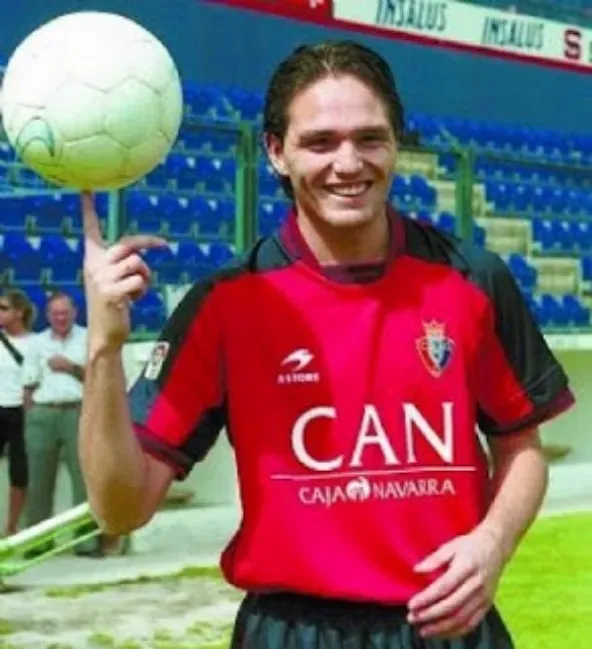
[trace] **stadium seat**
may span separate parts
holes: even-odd
[[[581,266],[582,278],[584,281],[588,282],[592,281],[592,256],[583,256],[580,262]]]
[[[519,286],[526,292],[530,292],[535,288],[537,280],[537,272],[535,268],[531,266],[525,258],[521,254],[515,253],[509,256],[507,260],[508,267],[514,276]]]
[[[136,330],[144,330],[153,332],[158,331],[164,326],[167,317],[165,305],[159,293],[155,290],[151,289],[141,298],[133,303],[130,314],[132,327]]]
[[[278,193],[281,189],[281,185],[279,179],[272,166],[266,159],[260,159],[258,163],[258,189],[260,197],[268,198],[276,197]]]
[[[456,219],[454,215],[448,212],[441,212],[438,216],[437,222],[438,228],[446,232],[451,234],[455,234],[456,230]]]
[[[5,231],[15,230],[18,231],[25,231],[27,224],[27,213],[25,209],[25,204],[23,200],[18,198],[13,198],[7,197],[2,200],[1,208],[2,210],[2,226]]]
[[[212,270],[212,265],[207,254],[202,249],[199,244],[192,240],[183,240],[179,242],[177,253],[177,260],[182,263],[184,269],[190,281],[194,281],[202,277]]]
[[[473,227],[473,243],[479,247],[483,248],[486,244],[486,232],[485,228],[475,224]]]
[[[228,244],[220,242],[216,242],[211,244],[208,255],[208,257],[213,267],[219,267],[225,264],[234,258],[234,253]]]
[[[287,203],[281,201],[265,199],[259,202],[258,215],[258,226],[259,232],[263,235],[267,235],[277,229],[285,217],[288,211]]]
[[[168,187],[169,182],[169,178],[167,173],[167,169],[165,165],[161,164],[154,169],[146,176],[145,183],[147,187],[157,189],[164,189]]]
[[[263,96],[259,93],[250,91],[235,87],[228,90],[227,98],[229,102],[237,113],[240,119],[244,121],[256,121],[261,117],[263,109]]]
[[[580,327],[584,327],[590,325],[590,310],[582,305],[576,297],[572,295],[565,295],[562,299],[562,306],[568,324]]]

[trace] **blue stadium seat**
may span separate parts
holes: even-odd
[[[83,287],[69,285],[61,286],[55,283],[54,288],[60,289],[67,293],[71,297],[77,311],[77,315],[76,322],[82,326],[87,326],[86,296]]]
[[[145,252],[143,256],[146,262],[151,269],[156,274],[159,284],[168,284],[172,283],[176,284],[182,281],[183,264],[178,259],[171,247],[166,247],[151,249]]]
[[[592,223],[589,221],[571,221],[568,225],[570,229],[570,235],[576,248],[582,252],[589,252],[592,248]]]
[[[137,232],[155,234],[163,234],[166,224],[158,213],[153,214],[145,213],[147,214],[142,213],[137,216],[133,223],[133,230]]]
[[[43,266],[39,257],[34,257],[22,258],[18,257],[12,260],[11,263],[10,272],[11,282],[20,284],[31,283],[41,283],[44,277]]]
[[[43,235],[40,242],[39,249],[42,267],[49,269],[49,281],[57,283],[75,283],[79,281],[83,262],[82,247],[80,240],[68,242],[60,235],[50,233]]]
[[[69,241],[62,236],[57,234],[48,233],[42,236],[39,245],[39,253],[44,261],[57,262],[65,264],[73,263],[78,265],[82,265],[82,248],[79,240],[74,239]]]
[[[24,231],[26,227],[26,219],[27,213],[25,209],[25,204],[23,199],[10,197],[2,197],[0,204],[0,208],[2,215],[2,228],[7,231],[9,230]]]
[[[210,246],[208,257],[213,267],[219,267],[225,264],[234,258],[234,253],[228,244],[221,242],[213,242]]]
[[[455,234],[456,230],[456,219],[454,215],[448,212],[441,212],[438,216],[437,222],[438,228],[450,234]]]
[[[547,294],[541,296],[540,302],[546,321],[548,324],[560,327],[566,327],[569,323],[568,316],[564,309],[561,302],[554,296]]]
[[[582,256],[581,261],[582,279],[588,282],[592,281],[592,256]]]
[[[408,116],[406,121],[408,131],[416,131],[420,133],[422,142],[434,146],[438,146],[445,142],[445,138],[442,133],[438,122],[434,117],[415,113]]]
[[[17,259],[29,258],[29,257],[37,259],[38,258],[38,254],[25,234],[18,232],[8,232],[3,235],[2,247],[2,251],[13,261]]]
[[[9,163],[15,161],[15,153],[11,146],[6,142],[0,142],[0,161]]]
[[[165,160],[164,164],[166,172],[169,178],[174,179],[179,177],[184,169],[188,166],[188,159],[192,156],[187,156],[178,152],[170,153]]]
[[[156,198],[155,210],[158,214],[161,217],[168,222],[173,221],[177,221],[181,219],[187,219],[188,214],[187,213],[188,199],[178,196],[173,193],[160,193]]]
[[[183,269],[191,282],[202,277],[212,270],[212,265],[207,255],[202,249],[199,244],[192,240],[183,240],[179,242],[177,253],[177,260],[182,263]]]
[[[445,175],[450,176],[454,174],[456,170],[457,164],[457,159],[452,153],[448,152],[444,152],[439,154],[438,161],[439,165],[444,171]],[[479,179],[483,179],[485,177],[482,171],[482,165],[480,161],[476,168],[476,174]]]
[[[149,233],[159,233],[163,232],[163,221],[162,216],[158,208],[159,204],[159,197],[142,191],[133,190],[125,193],[125,206],[128,229],[138,232]]]
[[[479,247],[483,248],[486,244],[486,230],[484,227],[474,224],[473,229],[473,243]]]
[[[34,216],[35,228],[37,232],[61,231],[65,224],[66,215],[61,194],[57,193],[55,194],[29,197],[24,200],[24,207],[28,212]]]
[[[199,85],[192,82],[186,82],[183,87],[186,112],[190,115],[211,118],[228,118],[233,116],[224,101],[222,94],[219,89],[213,86]]]
[[[136,330],[144,330],[153,332],[158,331],[164,326],[167,317],[166,308],[160,295],[156,290],[151,289],[141,298],[133,303],[130,314],[132,327]]]
[[[161,164],[156,167],[150,172],[146,175],[145,182],[146,186],[150,188],[161,189],[167,189],[169,182],[169,178],[165,164]]]
[[[571,295],[565,295],[562,299],[562,307],[566,317],[568,324],[580,327],[584,327],[590,325],[590,311],[587,307],[583,306],[575,296]]]
[[[258,189],[260,197],[276,197],[281,188],[281,183],[273,167],[269,161],[263,158],[258,161]]]
[[[177,182],[177,187],[183,190],[196,191],[198,182],[201,181],[196,164],[196,158],[192,156],[182,157],[182,164],[177,168],[175,177]]]
[[[228,89],[227,97],[232,106],[238,113],[241,120],[248,121],[256,121],[261,117],[263,109],[263,96],[259,93],[235,87]]]
[[[235,152],[238,145],[238,133],[234,131],[217,130],[213,130],[207,134],[209,147],[212,153],[217,154],[232,154]]]
[[[424,207],[434,207],[436,203],[436,191],[423,176],[412,175],[409,180],[409,190],[414,200]]]
[[[198,181],[204,184],[206,192],[217,193],[232,192],[235,184],[236,165],[235,160],[231,158],[213,157],[198,156],[195,163],[197,171]]]
[[[290,205],[287,201],[277,200],[264,200],[259,203],[258,217],[259,221],[258,225],[261,235],[268,234],[277,229],[282,223],[286,217],[290,209]]]
[[[508,267],[514,276],[518,284],[523,291],[528,292],[532,291],[535,287],[537,282],[537,270],[529,264],[527,260],[519,253],[514,253],[509,256],[507,260]]]
[[[533,240],[541,244],[541,250],[544,252],[549,252],[555,250],[558,242],[556,242],[554,232],[551,221],[538,217],[537,217],[532,220],[533,230]]]
[[[199,152],[207,147],[209,143],[208,133],[201,129],[192,129],[183,124],[181,127],[178,139],[178,143],[183,146],[183,151],[195,153]]]

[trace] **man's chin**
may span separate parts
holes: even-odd
[[[376,213],[368,209],[354,209],[348,210],[341,209],[337,210],[323,210],[319,215],[322,221],[328,225],[338,228],[345,228],[359,227],[368,224],[376,217]]]

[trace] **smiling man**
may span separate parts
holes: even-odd
[[[239,530],[222,555],[222,568],[228,581],[247,592],[237,618],[233,639],[235,649],[446,649],[509,649],[513,643],[492,602],[502,571],[540,507],[548,480],[537,427],[573,404],[567,377],[547,346],[506,267],[498,257],[397,214],[386,202],[405,119],[389,65],[373,51],[349,41],[301,47],[278,66],[267,92],[264,122],[267,151],[293,205],[278,233],[263,239],[242,259],[192,287],[163,330],[152,359],[127,396],[120,353],[130,331],[128,301],[146,289],[150,272],[137,251],[163,242],[143,235],[105,247],[90,196],[83,196],[90,347],[83,404],[81,451],[91,502],[106,531],[118,535],[148,522],[174,479],[180,479],[205,456],[225,426],[235,449],[243,515]],[[486,436],[492,460],[492,472],[477,429]]]

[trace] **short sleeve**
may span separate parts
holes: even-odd
[[[487,314],[484,320],[478,375],[478,421],[480,429],[488,435],[515,432],[540,425],[567,409],[575,402],[570,390],[568,379],[561,365],[550,349],[509,269],[498,255],[489,254],[487,264],[480,274],[480,282],[488,298]]]
[[[213,284],[204,282],[194,285],[183,298],[168,321],[153,347],[149,358],[129,393],[130,409],[135,430],[143,449],[174,468],[178,479],[184,478],[193,466],[204,458],[215,443],[226,420],[225,390],[223,383],[221,332],[216,316]]]

